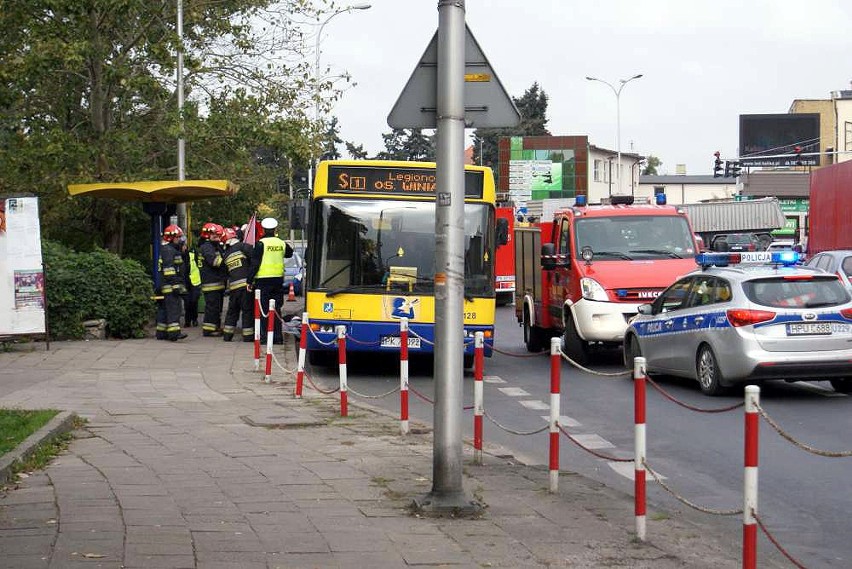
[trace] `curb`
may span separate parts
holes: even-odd
[[[47,424],[27,438],[14,449],[0,458],[0,484],[5,484],[13,478],[13,468],[15,463],[27,460],[37,449],[40,445],[46,441],[73,430],[73,424],[76,417],[75,413],[68,411],[62,411],[50,420]]]

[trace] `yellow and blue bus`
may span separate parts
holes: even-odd
[[[317,366],[334,362],[336,326],[346,326],[347,351],[398,352],[400,343],[400,318],[409,318],[409,349],[411,354],[433,352],[435,307],[434,290],[436,238],[435,230],[436,163],[374,160],[352,161],[321,161],[317,169],[309,216],[305,297],[311,330],[307,340],[309,362]],[[472,365],[474,333],[481,330],[486,338],[485,355],[490,357],[493,344],[495,310],[494,269],[495,235],[495,187],[492,169],[478,166],[465,166],[464,245],[465,298],[464,307],[465,365]]]

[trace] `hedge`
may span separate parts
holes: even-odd
[[[139,338],[145,335],[144,328],[154,316],[156,307],[151,298],[153,291],[150,276],[136,260],[125,259],[101,249],[86,253],[78,253],[58,243],[45,240],[42,244],[49,328],[52,336],[58,339],[78,339],[84,336],[83,321],[104,318],[107,323],[107,335],[116,338]]]

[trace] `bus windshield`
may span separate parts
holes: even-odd
[[[317,290],[374,293],[386,291],[424,293],[434,293],[435,259],[435,206],[432,202],[373,199],[369,200],[324,198],[316,201],[312,210],[314,245],[310,261],[311,267],[309,288]],[[464,252],[465,296],[489,297],[494,295],[493,261],[488,251],[493,251],[494,213],[490,205],[479,203],[466,203],[464,207]]]
[[[686,218],[679,216],[646,215],[648,216],[621,216],[580,218],[576,221],[574,257],[581,258],[583,248],[591,247],[596,260],[648,259],[665,257],[672,258],[682,258],[695,255],[695,246]]]

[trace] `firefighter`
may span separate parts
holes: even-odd
[[[157,338],[175,341],[187,337],[181,331],[180,325],[181,303],[181,296],[185,291],[183,271],[183,262],[180,247],[180,239],[183,235],[182,229],[176,225],[168,225],[163,232],[163,244],[160,251],[159,263],[161,284],[160,292],[164,298],[162,302],[163,310],[158,312],[157,333]]]
[[[262,220],[263,236],[254,247],[252,265],[248,278],[249,285],[258,288],[261,292],[261,308],[267,312],[270,298],[275,300],[276,311],[279,317],[274,317],[273,332],[273,344],[283,344],[282,330],[280,312],[284,296],[284,287],[283,283],[285,271],[284,259],[292,257],[293,249],[290,245],[276,236],[276,229],[279,222],[274,218],[269,217]],[[261,341],[266,342],[267,323],[261,323]]]
[[[253,326],[253,296],[247,291],[247,279],[251,265],[253,248],[238,239],[236,231],[232,228],[225,228],[224,233],[224,241],[226,246],[225,259],[228,275],[228,289],[229,299],[228,308],[225,319],[223,338],[226,342],[232,341],[241,312],[242,314],[242,337],[244,342],[252,342],[254,333]]]
[[[220,245],[221,234],[218,225],[214,223],[205,223],[201,230],[199,244],[199,263],[201,279],[201,291],[204,296],[205,304],[204,319],[202,325],[203,336],[221,336],[221,319],[227,271]]]

